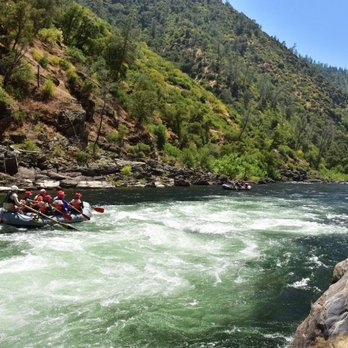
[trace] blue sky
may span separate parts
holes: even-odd
[[[258,23],[264,31],[270,35],[277,37],[280,42],[286,41],[287,48],[296,45],[296,50],[303,56],[307,55],[316,61],[337,67],[348,68],[348,0],[228,0],[233,7]]]

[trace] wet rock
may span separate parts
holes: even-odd
[[[348,347],[348,259],[338,264],[337,264],[333,273],[333,280],[334,282],[324,294],[312,305],[310,313],[297,329],[295,336],[291,345],[293,348],[318,347]]]
[[[48,180],[42,180],[44,181],[39,181],[35,182],[35,185],[39,188],[51,189],[60,187],[60,181]]]
[[[275,180],[274,180],[270,178],[263,178],[259,180],[258,183],[259,184],[266,184],[275,183]]]
[[[60,186],[63,188],[73,188],[78,186],[80,180],[78,179],[67,179],[60,181]]]
[[[63,180],[67,178],[67,175],[61,174],[56,172],[50,171],[48,171],[47,174],[47,176],[51,179],[59,181],[57,180]]]
[[[190,182],[184,178],[183,177],[179,177],[174,179],[174,184],[175,186],[184,187],[191,186]]]
[[[94,180],[87,181],[83,181],[83,180],[79,182],[77,186],[79,188],[97,188],[101,189],[106,188],[114,188],[114,186],[112,183],[105,181],[92,181]]]
[[[108,175],[116,173],[120,171],[120,166],[116,164],[107,164],[103,165],[93,164],[88,167],[80,168],[79,169],[82,175],[90,177],[93,177],[103,175]]]
[[[28,180],[35,181],[35,180],[37,176],[36,170],[33,168],[19,167],[18,172],[15,177],[16,177],[17,180]]]

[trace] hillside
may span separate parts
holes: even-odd
[[[269,177],[276,179],[299,170],[307,176],[337,178],[343,179],[348,172],[347,139],[348,118],[346,112],[347,96],[332,85],[308,63],[295,55],[283,45],[261,31],[258,25],[220,1],[164,1],[154,2],[144,1],[82,2],[111,23],[105,22],[87,9],[70,1],[62,1],[58,7],[54,1],[32,0],[28,2],[10,0],[0,11],[0,137],[3,144],[13,144],[14,148],[33,151],[45,155],[45,162],[40,164],[43,169],[62,166],[109,166],[117,159],[139,161],[152,160],[178,168],[192,168],[236,178],[254,179]],[[120,166],[119,170],[132,174],[132,166]],[[119,178],[112,178],[116,185]]]
[[[348,70],[346,69],[333,67],[326,64],[319,63],[307,58],[306,60],[316,69],[319,73],[327,78],[333,85],[338,87],[343,93],[347,94],[348,92]]]
[[[114,0],[107,2],[101,7],[87,0],[80,0],[85,4],[104,16],[112,23],[122,27],[130,18],[150,47],[166,58],[174,62],[183,70],[230,106],[230,112],[243,129],[248,124],[244,135],[248,137],[244,142],[246,147],[264,149],[264,138],[274,144],[268,150],[276,150],[282,154],[282,162],[286,161],[288,166],[297,165],[304,159],[310,167],[318,169],[330,168],[340,172],[344,171],[347,146],[346,132],[347,128],[347,96],[320,74],[316,68],[305,60],[297,56],[282,43],[264,33],[256,23],[220,0],[204,1],[133,1]],[[241,152],[238,144],[231,150]],[[276,147],[276,142],[282,142]]]

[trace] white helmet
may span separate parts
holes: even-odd
[[[11,191],[17,191],[20,189],[16,186],[15,185],[11,186]]]

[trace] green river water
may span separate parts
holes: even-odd
[[[74,225],[79,231],[65,230],[59,227],[36,230],[28,230],[0,225],[0,348],[50,347],[288,347],[298,325],[309,313],[310,306],[330,284],[333,265],[347,257],[348,230],[345,223],[348,185],[330,184],[283,184],[254,186],[251,192],[224,191],[221,187],[193,187],[189,188],[96,190],[83,192],[85,201],[105,207],[104,214],[95,212],[91,220]]]

